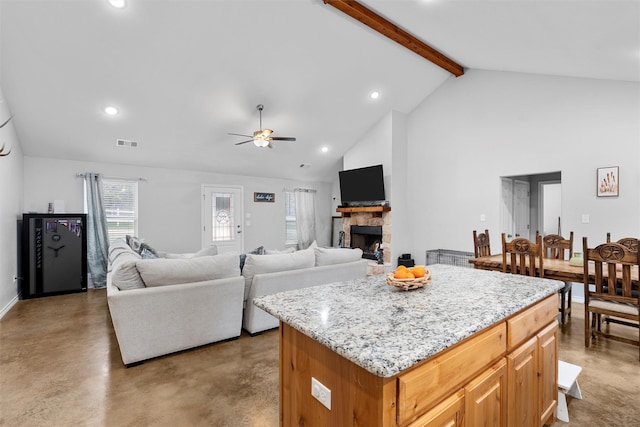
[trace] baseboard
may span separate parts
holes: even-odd
[[[0,319],[2,319],[7,312],[18,302],[19,298],[19,297],[17,294],[7,305],[0,310]]]

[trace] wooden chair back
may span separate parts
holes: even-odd
[[[543,255],[545,258],[558,259],[570,259],[573,255],[573,232],[570,232],[570,237],[566,240],[563,236],[556,234],[548,234],[542,238],[543,244]]]
[[[631,325],[640,323],[640,303],[638,287],[633,285],[632,272],[640,267],[640,252],[634,251],[619,243],[609,242],[588,249],[587,237],[583,237],[585,313],[585,346],[589,348],[592,336],[601,335],[616,340],[640,346],[640,333],[637,340],[634,340],[616,335],[611,332],[602,331],[600,327],[600,319],[601,315],[617,317],[634,321]],[[589,271],[589,261],[593,262],[595,275],[594,288],[590,288]],[[589,319],[592,313],[598,319],[596,324],[595,319]]]
[[[483,233],[477,234],[476,230],[473,230],[474,252],[475,257],[478,258],[478,257],[491,256],[490,242],[489,231],[487,230]]]
[[[525,238],[516,238],[509,242],[506,241],[506,234],[502,232],[502,254],[503,258],[502,267],[503,272],[510,272],[514,274],[528,275],[534,277],[544,277],[544,272],[542,248],[543,248],[541,235],[537,235],[535,243]]]
[[[639,239],[630,237],[626,238],[622,238],[616,241],[618,243],[626,247],[631,251],[633,252],[637,252],[638,251],[638,247]],[[611,243],[611,236],[609,231],[607,234],[607,243]]]

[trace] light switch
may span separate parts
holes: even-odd
[[[486,216],[485,214],[481,214],[480,217],[480,221],[482,222],[486,221]]]

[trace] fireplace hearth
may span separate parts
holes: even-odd
[[[363,252],[363,258],[375,260],[376,259],[376,251],[382,243],[382,226],[369,226],[351,225],[350,230],[350,244],[351,248],[360,248]]]

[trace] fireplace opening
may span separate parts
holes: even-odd
[[[365,226],[351,225],[350,230],[350,244],[351,248],[360,248],[363,252],[363,258],[375,260],[376,256],[375,252],[382,243],[382,226]]]

